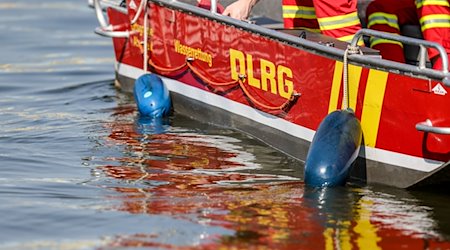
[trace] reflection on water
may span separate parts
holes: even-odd
[[[115,181],[107,187],[117,194],[106,198],[120,201],[112,209],[133,214],[160,215],[171,216],[189,229],[190,223],[201,225],[204,229],[190,235],[195,240],[186,244],[175,239],[180,236],[174,232],[173,241],[162,240],[159,234],[144,234],[122,235],[112,239],[110,246],[148,246],[160,248],[203,249],[233,248],[238,249],[258,248],[265,249],[398,249],[402,248],[427,249],[450,249],[450,242],[438,233],[429,208],[417,204],[416,200],[405,191],[402,197],[358,187],[346,187],[326,189],[308,189],[298,178],[260,172],[261,166],[255,163],[255,155],[241,146],[238,138],[225,136],[197,133],[190,129],[173,127],[170,120],[156,120],[134,117],[134,109],[124,106],[115,111],[116,120],[107,126],[111,131],[107,139],[109,145],[123,146],[123,156],[110,158],[111,165],[98,166],[96,170]]]

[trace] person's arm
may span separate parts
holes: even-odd
[[[247,19],[249,15],[252,8],[259,0],[238,0],[228,6],[227,6],[222,14],[236,19],[243,20]]]

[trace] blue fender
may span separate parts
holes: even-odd
[[[161,117],[169,115],[171,110],[171,101],[169,92],[167,88],[160,77],[154,74],[144,74],[138,78],[135,82],[134,87],[134,97],[139,111],[142,116],[157,117]]]
[[[327,115],[321,123],[314,136],[308,152],[305,164],[304,176],[306,185],[314,187],[336,186],[345,184],[349,174],[351,166],[358,155],[362,138],[362,131],[360,123],[351,110],[337,110]]]

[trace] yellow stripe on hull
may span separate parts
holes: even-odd
[[[348,69],[349,91],[349,107],[356,111],[357,98],[359,85],[362,71],[362,67],[351,65],[349,65]],[[331,92],[328,113],[335,111],[338,107],[338,102],[340,94],[340,90],[342,83],[343,62],[336,61],[334,73]],[[341,106],[339,108],[342,108],[342,104]]]
[[[329,106],[328,113],[330,113],[336,110],[337,108],[339,97],[341,84],[342,80],[343,64],[342,62],[336,61],[335,66],[331,91]]]
[[[366,146],[375,147],[378,133],[378,131],[383,104],[386,86],[387,84],[388,73],[376,70],[370,70],[369,72],[365,94],[361,118],[361,124],[363,132],[364,137],[364,141]]]
[[[384,98],[388,75],[389,73],[371,69],[369,72],[365,92],[362,110],[361,120],[361,124],[364,136],[364,141],[366,146],[375,147],[376,143]],[[339,98],[341,93],[340,91],[342,83],[343,63],[338,61],[337,61],[335,65],[330,97],[328,112],[329,113],[343,107],[338,105]],[[357,102],[359,85],[362,72],[362,67],[351,65],[350,64],[348,69],[349,85],[349,107],[355,111]]]
[[[349,91],[349,107],[355,111],[356,111],[357,96],[358,94],[359,85],[362,71],[362,67],[351,65],[349,65],[348,70]]]

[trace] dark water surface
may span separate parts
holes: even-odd
[[[177,114],[166,121],[157,122],[138,118],[132,98],[114,88],[113,53],[110,39],[95,36],[93,30],[97,25],[93,10],[82,0],[1,0],[0,5],[0,233],[0,249],[215,249],[223,248],[246,249],[450,249],[450,206],[448,194],[425,191],[410,191],[392,188],[351,186],[326,190],[312,190],[305,188],[299,173],[299,164],[253,139],[234,131],[201,124]]]

